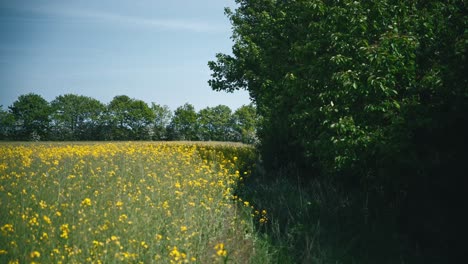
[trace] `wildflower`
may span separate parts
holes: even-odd
[[[14,231],[13,224],[5,224],[5,225],[0,228],[0,229],[4,235],[8,234],[9,233],[13,233]]]
[[[175,184],[176,189],[177,188],[181,188],[181,185],[179,181],[178,180]]]
[[[48,234],[45,232],[44,231],[40,238],[40,240],[48,239]]]
[[[175,245],[172,250],[169,254],[172,258],[174,258],[175,261],[179,261],[181,257],[181,253],[179,252],[177,247]]]
[[[147,245],[145,241],[141,241],[140,245],[144,248],[147,249],[148,249],[148,243]]]
[[[219,256],[221,256],[226,257],[227,255],[227,249],[226,251],[225,247],[223,243],[219,243],[213,248],[216,250],[216,254]]]
[[[68,239],[70,230],[69,231],[69,226],[68,224],[64,224],[62,225],[61,225],[60,229],[62,232],[63,233],[59,236],[66,239]]]
[[[32,251],[34,252],[31,252],[30,257],[33,258],[37,258],[41,256],[40,252],[36,251]]]
[[[46,223],[50,225],[51,223],[51,219],[47,216],[43,216],[43,219]]]
[[[81,202],[81,206],[91,206],[92,203],[90,198],[86,198]]]
[[[128,216],[125,214],[123,214],[119,216],[119,222],[124,222],[127,218],[128,220]]]
[[[116,204],[117,207],[122,207],[123,206],[123,202],[121,201],[117,201]]]
[[[4,255],[8,254],[8,251],[6,250],[0,249],[0,255]]]
[[[181,226],[180,230],[182,231],[180,232],[184,232],[187,231],[187,226],[183,225],[185,226]]]
[[[39,225],[37,219],[37,217],[32,217],[29,221],[29,225],[32,226],[36,225],[37,226]]]
[[[41,200],[39,203],[40,207],[43,209],[47,208],[47,203],[45,201]]]

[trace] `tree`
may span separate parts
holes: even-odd
[[[174,111],[174,115],[171,122],[169,126],[169,132],[171,140],[197,140],[197,114],[193,105],[187,103],[179,107]]]
[[[11,139],[14,129],[14,116],[9,112],[4,110],[2,105],[0,105],[0,140],[6,140]]]
[[[108,106],[109,124],[111,126],[112,136],[113,139],[122,140],[128,140],[132,139],[134,140],[151,139],[151,130],[150,126],[155,118],[155,115],[145,102],[140,100],[132,99],[124,95],[115,96]]]
[[[168,138],[168,133],[167,129],[171,121],[172,117],[172,112],[167,105],[161,106],[157,104],[153,103],[152,102],[151,109],[155,116],[154,124],[153,129],[153,139],[158,140],[167,140]]]
[[[14,135],[15,139],[22,140],[34,140],[47,139],[49,131],[49,123],[50,121],[49,116],[51,112],[49,103],[40,95],[30,93],[28,94],[19,96],[19,98],[9,107],[10,111],[14,118],[15,122]]]
[[[197,121],[198,119],[198,124],[199,136],[200,140],[229,141],[233,139],[233,133],[231,121],[231,109],[227,106],[223,105],[219,105],[215,107],[208,107],[203,109],[199,111]]]
[[[427,235],[432,241],[453,241],[456,232],[453,228],[458,221],[455,210],[446,210],[459,206],[463,192],[466,154],[468,127],[468,101],[466,69],[466,4],[462,0],[444,1],[316,1],[236,0],[239,6],[235,11],[225,10],[233,26],[233,55],[217,54],[217,60],[208,63],[213,75],[208,84],[215,90],[233,91],[239,89],[247,89],[262,119],[258,133],[265,163],[272,170],[293,164],[301,169],[306,179],[332,180],[337,187],[352,195],[356,205],[365,203],[374,224],[388,214],[402,217],[400,230],[416,230],[414,238],[423,250],[432,251],[424,241]],[[424,226],[407,219],[419,219],[429,225]],[[446,250],[440,242],[436,248]]]
[[[72,94],[59,95],[50,103],[53,111],[52,115],[54,128],[57,139],[65,140],[96,139],[96,131],[99,124],[99,120],[105,108],[103,104],[97,100],[89,97]]]
[[[256,143],[256,128],[258,123],[258,119],[255,107],[251,104],[247,105],[244,105],[239,108],[233,113],[232,118],[233,129],[235,133],[234,141],[239,141],[244,143],[251,144]]]

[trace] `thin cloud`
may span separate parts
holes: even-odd
[[[180,19],[167,19],[149,18],[112,13],[93,10],[52,7],[25,7],[28,11],[54,17],[55,16],[76,20],[92,21],[94,22],[112,24],[118,24],[122,26],[135,27],[144,27],[153,28],[159,30],[186,31],[200,33],[220,33],[229,31],[229,27],[224,26],[203,21],[188,20]]]

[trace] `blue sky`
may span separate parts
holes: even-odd
[[[169,1],[157,0],[102,0],[98,1],[86,0],[65,1],[61,0],[0,0],[0,103],[4,109],[15,101],[19,95],[33,92],[41,95],[49,102],[59,95],[71,93],[93,97],[106,104],[116,95],[127,95],[134,98],[169,106],[173,110],[187,102],[193,104],[197,110],[209,106],[224,104],[234,109],[250,102],[247,91],[238,91],[234,93],[215,92],[206,84],[211,74],[206,62],[214,59],[217,52],[230,53],[232,45],[230,23],[224,13],[224,7],[235,8],[234,0],[173,0]]]

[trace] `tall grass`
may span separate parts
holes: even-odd
[[[288,263],[340,264],[357,263],[415,263],[403,261],[401,249],[406,246],[400,244],[392,225],[374,226],[368,225],[366,221],[367,215],[364,204],[358,204],[353,198],[356,194],[342,192],[333,182],[315,178],[311,174],[306,181],[298,170],[293,167],[285,168],[276,172],[264,172],[259,165],[253,176],[248,179],[240,190],[239,195],[253,202],[258,207],[269,209],[269,221],[266,225],[258,226],[259,235],[269,242],[271,256],[268,262],[281,264]]]
[[[257,210],[248,202],[233,194],[240,182],[251,173],[252,165],[255,156],[253,148],[242,145],[201,144],[183,143],[59,143],[41,144],[0,144],[0,263],[7,263],[191,263],[270,263],[269,246],[256,236],[254,227],[258,222],[263,225],[267,222],[266,211]]]

